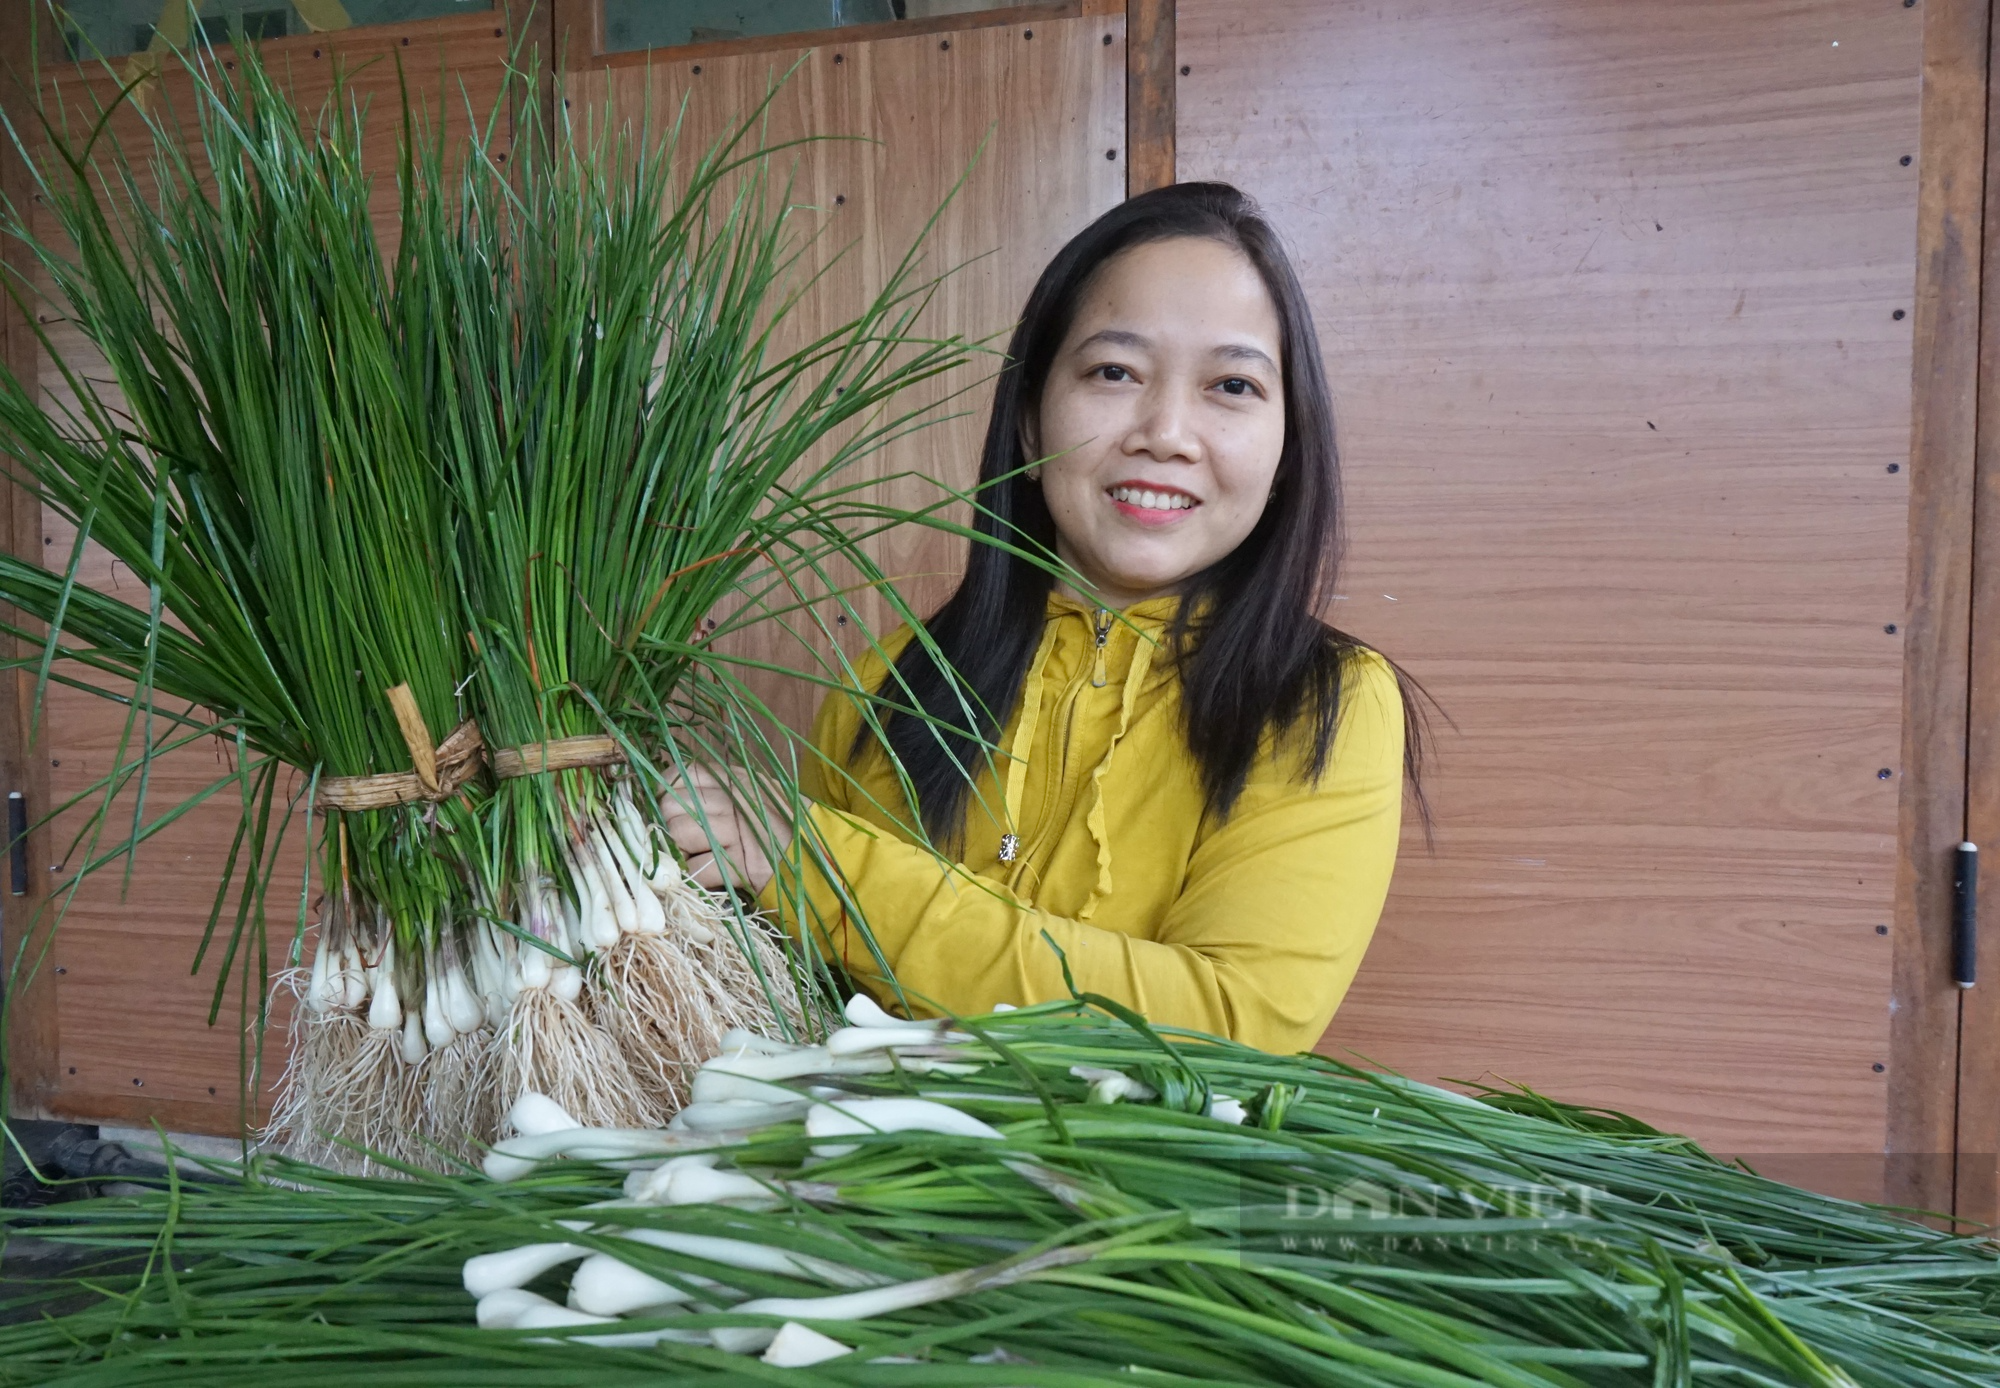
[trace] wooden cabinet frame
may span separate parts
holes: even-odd
[[[43,877],[29,870],[26,895],[0,898],[0,1003],[6,1003],[4,1036],[0,1036],[0,1113],[33,1113],[41,1096],[54,1091],[57,1054],[52,980],[45,978],[9,1000],[7,989],[25,922],[35,916],[45,900]],[[0,792],[20,790],[31,807],[48,804],[48,778],[45,760],[33,755],[32,672],[14,669],[0,686]],[[0,6],[0,55],[19,55],[0,63],[0,105],[16,129],[27,129],[35,97],[25,56],[34,51],[35,6],[27,4]],[[42,511],[36,498],[10,481],[0,479],[0,544],[16,555],[37,553]],[[10,295],[0,298],[0,351],[17,378],[32,387],[38,375],[39,347],[23,305]],[[30,171],[11,141],[0,140],[0,189],[12,205],[25,206],[31,194]],[[5,248],[6,272],[12,279],[29,264],[25,248],[13,242]],[[47,860],[49,831],[32,834],[28,848],[29,863]],[[0,658],[16,660],[24,643],[0,636]],[[1,611],[10,623],[22,621],[20,613],[9,607]]]
[[[1178,81],[1174,0],[1127,0],[1127,162],[1128,196],[1176,182],[1176,91]]]
[[[1950,854],[1965,836],[1968,658],[1972,538],[1971,495],[1977,419],[1989,0],[1930,0],[1925,18],[1910,475],[1910,534],[1891,1038],[1887,1191],[1890,1200],[1935,1210],[1955,1209],[1954,1161],[1961,996],[1952,979]]]
[[[1947,221],[1936,239],[1944,268],[1957,270],[1958,312],[1944,317],[1955,334],[1950,386],[1940,377],[1930,389],[1950,393],[1938,412],[1952,422],[1955,451],[1943,472],[1955,489],[1958,506],[1936,525],[1934,543],[1964,572],[1963,603],[1951,612],[1964,626],[1963,832],[1989,860],[2000,854],[2000,161],[2000,104],[1993,77],[2000,68],[2000,31],[1989,5],[1967,0],[1952,26],[1954,83],[1963,90],[1963,108],[1952,111],[1949,176],[1965,186],[1954,201],[1974,204],[1974,221]],[[1988,868],[1978,892],[1982,931],[1975,987],[1959,990],[1956,1043],[1947,1072],[1955,1090],[1953,1212],[1983,1224],[2000,1223],[2000,868]],[[1941,880],[1949,877],[1941,844],[1920,842],[1930,855],[1920,864]],[[1955,254],[1945,248],[1944,230],[1963,233],[1965,249]],[[1918,386],[1920,432],[1927,386],[1920,370]],[[1968,335],[1965,320],[1975,321],[1970,350],[1955,338]],[[1933,939],[1948,938],[1948,920],[1937,920]],[[1920,259],[1920,275],[1928,275],[1933,262]],[[1925,461],[1913,452],[1913,467]]]
[[[1987,859],[2000,853],[2000,273],[2000,205],[2000,107],[1992,76],[2000,64],[2000,34],[1990,0],[1927,0],[1916,299],[1904,755],[1892,1034],[1889,1198],[1989,1225],[2000,1222],[2000,868],[1983,873],[1978,903],[1983,923],[1975,987],[1959,988],[1954,977],[1953,854],[1961,839],[1978,843]]]

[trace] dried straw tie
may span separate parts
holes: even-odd
[[[582,735],[514,748],[497,749],[493,754],[492,763],[496,779],[507,779],[560,770],[617,765],[626,759],[615,738],[605,735]]]
[[[487,750],[475,721],[463,721],[444,742],[433,748],[430,733],[407,683],[386,692],[414,766],[415,771],[322,779],[315,794],[316,807],[355,811],[385,808],[403,804],[447,801],[461,791],[487,763]],[[626,760],[614,737],[588,734],[492,752],[491,762],[496,778],[505,779],[575,768],[610,766]]]
[[[432,747],[431,735],[407,683],[386,692],[416,770],[367,776],[326,778],[320,782],[315,795],[315,806],[352,811],[379,809],[404,804],[448,801],[475,777],[486,761],[484,743],[475,721],[462,722],[442,743]]]

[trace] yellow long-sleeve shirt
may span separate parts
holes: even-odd
[[[902,989],[920,1012],[968,1013],[1068,996],[1060,961],[1042,933],[1062,947],[1078,989],[1115,997],[1161,1023],[1198,1028],[1274,1051],[1306,1050],[1319,1040],[1358,968],[1386,895],[1397,849],[1402,799],[1403,710],[1393,671],[1374,653],[1357,653],[1343,673],[1341,720],[1327,772],[1315,786],[1300,779],[1302,738],[1266,739],[1243,792],[1226,820],[1204,814],[1203,788],[1180,725],[1180,682],[1165,659],[1154,660],[1176,599],[1151,599],[1115,619],[1056,595],[1021,698],[968,802],[961,864],[944,865],[897,824],[914,816],[879,746],[841,773],[804,768],[812,822]],[[796,877],[823,940],[864,983],[880,984],[880,969],[845,919],[837,890],[809,866]],[[851,701],[836,692],[823,702],[812,737],[824,756],[845,765],[860,718]],[[800,934],[798,903],[773,881],[763,897]],[[884,667],[870,661],[859,672],[873,689]],[[1002,861],[1002,837],[1018,834],[1016,857]],[[905,630],[883,644],[893,657],[910,635]]]

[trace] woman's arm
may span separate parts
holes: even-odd
[[[1398,840],[1402,794],[1402,707],[1393,674],[1379,659],[1356,662],[1331,763],[1318,787],[1305,787],[1286,775],[1282,762],[1267,758],[1226,823],[1208,835],[1192,856],[1181,892],[1150,940],[1029,907],[992,882],[940,866],[936,857],[830,805],[813,805],[812,819],[898,981],[910,997],[939,1011],[965,1013],[1067,995],[1061,963],[1043,932],[1062,949],[1078,988],[1122,1000],[1159,1022],[1207,1030],[1278,1052],[1309,1048],[1319,1039],[1359,965],[1386,895]],[[878,980],[875,962],[852,931],[843,931],[840,895],[823,874],[807,869],[802,882],[825,941],[861,979]],[[780,895],[767,887],[767,906]]]

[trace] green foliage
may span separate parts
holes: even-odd
[[[257,1381],[558,1384],[627,1382],[1060,1385],[1130,1383],[1555,1388],[1676,1383],[1941,1388],[2000,1383],[2000,1257],[1993,1244],[1763,1179],[1715,1160],[1681,1137],[1616,1127],[1549,1099],[1528,1113],[1310,1055],[1277,1057],[1192,1032],[1139,1028],[1081,1003],[1055,1003],[956,1023],[980,1039],[921,1051],[974,1065],[973,1074],[841,1076],[850,1091],[940,1099],[999,1128],[1000,1142],[914,1131],[857,1137],[846,1156],[816,1157],[799,1121],[713,1139],[725,1163],[789,1193],[778,1209],[620,1205],[619,1226],[705,1233],[811,1254],[893,1282],[998,1265],[1030,1268],[1019,1280],[865,1320],[816,1322],[854,1354],[782,1372],[696,1344],[620,1349],[551,1340],[549,1331],[476,1331],[459,1272],[466,1257],[552,1239],[605,1247],[663,1281],[710,1277],[751,1296],[827,1296],[827,1285],[577,1231],[580,1208],[618,1197],[621,1170],[565,1160],[509,1186],[466,1173],[369,1182],[266,1159],[236,1178],[8,1215],[0,1228],[107,1261],[98,1271],[24,1291],[0,1316],[0,1384],[231,1384]],[[1073,1066],[1133,1072],[1162,1058],[1220,1095],[1288,1094],[1280,1121],[1239,1126],[1160,1102],[1095,1104]],[[632,1328],[757,1323],[699,1307],[666,1321],[629,1318]],[[66,1315],[34,1316],[87,1289],[101,1300]],[[532,1284],[559,1301],[563,1273]]]
[[[290,961],[322,891],[348,919],[393,930],[405,997],[418,998],[428,952],[477,921],[511,930],[524,883],[571,891],[562,842],[607,793],[596,771],[479,783],[444,803],[316,812],[313,795],[324,780],[408,771],[413,760],[385,692],[408,684],[434,741],[474,717],[491,748],[609,732],[647,791],[697,761],[774,787],[777,810],[797,810],[795,751],[724,638],[762,622],[825,638],[858,618],[856,589],[883,593],[893,616],[909,615],[862,545],[882,529],[912,520],[968,535],[937,506],[904,511],[875,502],[853,465],[921,422],[897,392],[967,362],[975,345],[917,331],[933,289],[914,248],[855,319],[814,332],[798,330],[809,250],[758,109],[699,152],[653,116],[581,126],[526,72],[456,140],[404,90],[396,169],[363,165],[364,102],[340,80],[318,112],[300,112],[247,45],[233,70],[204,48],[185,56],[195,108],[53,113],[15,142],[38,161],[36,191],[60,236],[41,242],[20,207],[5,230],[29,245],[64,317],[102,361],[45,356],[71,403],[58,410],[0,372],[0,451],[11,474],[77,534],[61,570],[0,555],[0,598],[32,618],[37,708],[54,682],[120,701],[128,716],[110,771],[64,811],[86,806],[61,891],[117,862],[207,798],[231,796],[242,814],[208,930],[221,943],[216,1008],[234,975],[245,1000],[268,995],[267,907],[295,821],[314,837],[317,877],[298,886]],[[154,759],[208,735],[233,753],[227,774],[164,812],[147,795]],[[138,576],[143,609],[78,580],[91,545]],[[370,215],[377,182],[393,173],[401,197],[392,248]],[[838,654],[809,677],[837,689],[851,670]],[[138,150],[111,138],[114,121],[140,122]]]

